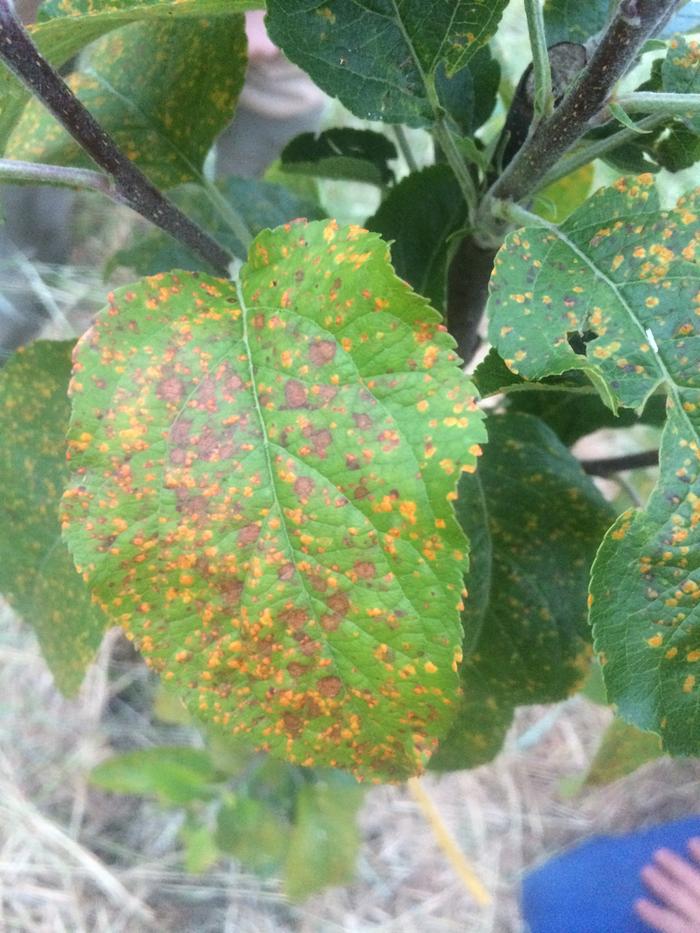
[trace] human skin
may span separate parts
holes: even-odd
[[[700,837],[690,838],[687,845],[689,858],[685,859],[668,849],[659,849],[654,853],[652,863],[642,869],[641,876],[645,885],[654,896],[657,902],[642,898],[633,905],[638,916],[659,933],[700,933]]]

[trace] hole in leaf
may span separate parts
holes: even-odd
[[[567,333],[567,340],[574,352],[578,355],[587,356],[587,345],[599,337],[595,331],[589,330],[584,331],[572,331]]]

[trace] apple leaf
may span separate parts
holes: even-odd
[[[117,291],[79,344],[72,383],[73,411],[69,444],[73,473],[64,501],[66,536],[75,559],[106,612],[134,638],[147,661],[185,695],[193,712],[296,764],[341,766],[373,779],[401,779],[420,770],[454,714],[461,644],[459,613],[466,542],[451,506],[460,469],[473,469],[485,430],[439,315],[394,275],[386,247],[377,235],[330,221],[290,225],[258,235],[236,283],[193,273],[162,274]]]

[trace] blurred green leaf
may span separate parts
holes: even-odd
[[[436,309],[444,310],[448,262],[450,255],[449,237],[465,225],[466,209],[457,181],[448,166],[442,164],[429,167],[408,176],[392,189],[375,214],[365,222],[368,229],[378,232],[391,246],[392,263],[398,275],[408,282],[420,294],[425,296]]]
[[[263,875],[269,875],[279,868],[285,856],[290,839],[290,826],[281,813],[258,800],[239,796],[235,801],[225,805],[219,810],[216,841],[219,848],[239,861],[244,867]]]
[[[646,763],[662,756],[661,742],[657,735],[642,731],[620,719],[615,719],[607,729],[584,781],[584,787],[603,786],[630,774]]]
[[[329,886],[349,883],[353,879],[359,844],[359,831],[357,825],[357,813],[363,798],[362,790],[357,786],[345,786],[321,781],[314,784],[308,784],[300,790],[297,800],[295,821],[290,837],[284,872],[286,893],[292,901],[301,901],[316,891]]]
[[[301,217],[311,220],[323,216],[318,205],[296,195],[280,184],[237,177],[230,177],[216,183],[214,187],[225,203],[234,207],[254,237],[264,228],[272,228]],[[109,275],[117,268],[123,266],[130,268],[139,275],[150,275],[175,269],[198,271],[211,271],[202,258],[192,253],[184,246],[159,230],[150,230],[133,236],[131,243],[114,254],[106,265],[105,274]],[[198,184],[186,184],[169,191],[169,196],[187,215],[201,226],[234,255],[244,255],[244,248],[232,230],[224,212],[217,204],[216,194],[213,200],[206,188]]]
[[[36,633],[44,657],[59,688],[68,696],[76,693],[110,622],[91,600],[90,594],[61,539],[58,505],[68,474],[65,439],[70,415],[70,404],[67,396],[73,342],[38,341],[17,352],[0,371],[0,486],[4,492],[0,500],[0,526],[5,530],[0,538],[0,592]]]
[[[184,861],[186,871],[192,874],[201,874],[213,866],[220,856],[215,834],[205,825],[195,825],[185,824],[180,831],[180,836],[185,848]]]
[[[213,785],[221,780],[221,776],[215,768],[207,752],[185,747],[166,747],[160,746],[114,756],[92,770],[90,777],[92,783],[106,790],[122,794],[155,796],[162,805],[184,805],[196,800],[209,800],[221,792]]]

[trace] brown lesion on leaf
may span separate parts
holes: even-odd
[[[337,345],[333,340],[315,340],[310,346],[308,352],[308,357],[313,366],[320,367],[326,365],[334,360],[337,350]]]
[[[308,392],[305,386],[297,380],[291,379],[285,383],[284,391],[285,399],[285,409],[308,409],[310,406],[308,400]]]

